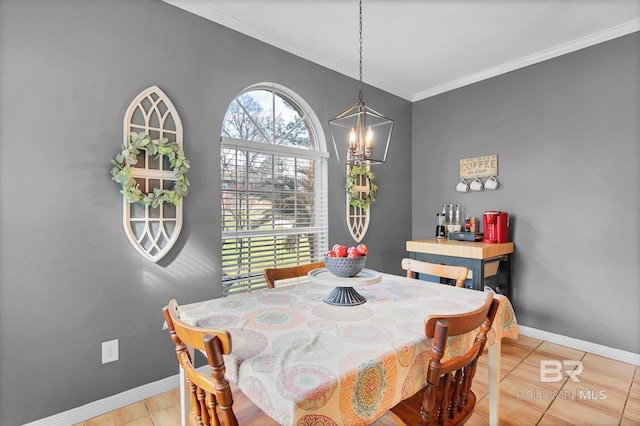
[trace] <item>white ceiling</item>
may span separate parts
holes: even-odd
[[[582,48],[640,30],[640,0],[363,0],[363,81],[408,100],[416,101]],[[166,2],[351,77],[359,79],[358,0],[163,0]]]

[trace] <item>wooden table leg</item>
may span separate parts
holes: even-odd
[[[500,371],[501,339],[497,338],[494,344],[488,346],[488,363],[489,407],[489,422],[490,426],[497,426],[499,422],[499,410],[500,388]]]

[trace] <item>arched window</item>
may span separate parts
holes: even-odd
[[[224,295],[267,287],[262,273],[264,268],[290,266],[320,260],[327,247],[328,228],[327,199],[327,149],[322,129],[316,116],[300,97],[283,87],[272,84],[260,84],[248,88],[231,102],[224,119],[221,142],[221,166],[222,286]]]

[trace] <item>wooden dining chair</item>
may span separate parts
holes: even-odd
[[[407,277],[414,278],[416,273],[420,273],[444,278],[456,280],[456,287],[463,287],[468,274],[468,268],[461,266],[456,266],[436,264],[407,258],[403,258],[401,264],[403,269],[407,271]]]
[[[475,408],[476,397],[471,388],[478,358],[482,355],[488,335],[500,303],[489,293],[486,301],[480,309],[466,314],[428,317],[425,323],[425,335],[432,340],[431,357],[428,367],[425,387],[414,395],[393,407],[391,411],[404,425],[456,425],[466,423]],[[462,335],[476,330],[479,326],[480,328],[470,349],[463,354],[441,362],[447,346],[448,337]]]
[[[234,398],[231,385],[225,377],[225,367],[223,355],[228,355],[231,351],[232,343],[230,334],[226,331],[207,329],[191,326],[180,319],[177,302],[172,299],[163,309],[163,314],[172,340],[175,344],[179,364],[184,370],[187,381],[187,388],[190,394],[192,408],[189,414],[189,425],[198,426],[220,425],[231,426],[237,426],[240,418],[245,424],[256,421],[263,425],[278,424],[243,395],[240,395],[242,413],[238,413],[237,418],[234,409]],[[210,374],[202,373],[195,368],[189,348],[206,353]],[[235,386],[236,392],[240,392]]]
[[[275,268],[268,268],[264,269],[264,275],[268,288],[275,288],[275,281],[305,276],[312,270],[325,267],[325,261],[316,262],[289,267]]]

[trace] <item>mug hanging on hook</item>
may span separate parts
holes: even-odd
[[[469,186],[472,191],[482,191],[484,186],[481,180],[477,177],[471,182],[471,183]]]
[[[499,187],[499,183],[496,178],[495,176],[491,176],[485,181],[484,186],[485,189],[494,190],[498,189]]]
[[[456,185],[456,189],[458,192],[462,192],[464,193],[469,191],[469,184],[467,183],[465,179],[461,179],[461,181]]]

